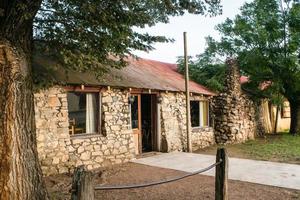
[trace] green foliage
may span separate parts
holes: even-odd
[[[300,91],[300,2],[295,0],[254,0],[252,3],[246,3],[241,8],[241,13],[233,19],[227,19],[224,23],[220,24],[216,27],[222,37],[219,42],[210,37],[206,38],[208,46],[204,53],[200,56],[207,60],[207,57],[212,60],[221,59],[227,57],[236,57],[241,68],[242,74],[249,75],[251,82],[244,86],[254,94],[274,99],[274,102],[278,102],[279,96],[283,95],[291,101],[295,101],[299,99]],[[204,68],[202,59],[194,65],[199,65]],[[224,63],[224,61],[218,61],[216,64]],[[262,88],[266,83],[269,87]]]
[[[203,56],[198,56],[196,60],[192,61],[194,60],[189,59],[189,74],[191,79],[215,91],[222,91],[223,89],[225,73],[225,65],[221,63],[217,64],[213,64],[215,63],[207,57]],[[184,60],[181,56],[177,61],[179,68],[178,66],[178,71],[183,74],[185,73],[184,64]]]
[[[262,92],[271,97],[281,94],[291,100],[298,97],[300,93],[300,65],[299,61],[300,49],[300,34],[299,30],[300,8],[300,3],[296,1],[285,1],[283,2],[275,0],[256,0],[251,3],[246,3],[241,9],[241,14],[236,16],[234,20],[228,20],[224,23],[219,25],[217,28],[222,35],[220,42],[213,41],[209,41],[209,46],[217,46],[215,53],[222,55],[236,56],[243,71],[250,76],[253,85],[250,89]],[[272,84],[265,90],[261,90],[258,86],[267,81]]]
[[[118,1],[96,0],[44,0],[34,20],[34,32],[35,50],[58,61],[68,68],[77,71],[92,71],[101,75],[106,66],[113,67],[121,67],[126,64],[125,59],[127,56],[132,55],[132,50],[139,50],[148,51],[153,49],[152,45],[156,42],[169,42],[173,40],[162,36],[154,36],[147,33],[139,33],[136,28],[143,28],[146,26],[154,26],[157,22],[168,23],[170,16],[177,16],[182,15],[186,12],[204,15],[209,14],[214,15],[218,14],[221,10],[219,2],[215,1],[191,0],[167,0],[163,1],[155,0],[122,0]]]

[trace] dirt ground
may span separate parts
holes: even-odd
[[[174,200],[193,199],[214,199],[214,178],[212,177],[201,175],[197,175],[179,181],[162,185],[145,188],[120,190],[102,191],[96,191],[95,195],[96,199],[107,200],[133,200],[137,199],[141,200],[145,199],[150,200],[164,200],[170,199]],[[96,170],[94,174],[95,181],[95,185],[115,185],[134,184],[155,181],[178,176],[184,174],[184,172],[147,166],[133,163],[128,163],[109,168]],[[300,191],[261,185],[237,181],[229,181],[229,200],[291,200],[300,199]],[[70,199],[71,179],[72,179],[71,175],[63,175],[51,176],[45,178],[47,188],[51,196],[51,199],[59,200]]]

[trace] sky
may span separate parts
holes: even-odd
[[[149,52],[135,51],[133,53],[140,57],[166,62],[172,63],[176,63],[177,59],[177,56],[183,56],[183,32],[187,32],[187,38],[188,56],[194,56],[203,52],[206,46],[205,37],[209,36],[209,35],[216,39],[220,38],[218,33],[215,29],[215,26],[220,23],[224,22],[226,18],[234,18],[235,15],[239,13],[239,8],[246,2],[251,2],[251,0],[221,0],[221,4],[223,5],[223,14],[215,17],[204,16],[198,15],[194,15],[188,14],[183,16],[175,17],[170,18],[170,23],[166,24],[160,23],[155,26],[148,28],[142,29],[141,32],[147,32],[153,35],[163,35],[169,38],[175,39],[175,43],[157,43],[152,46],[156,49]]]

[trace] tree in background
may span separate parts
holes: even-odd
[[[31,62],[33,53],[40,53],[49,57],[54,58],[68,68],[77,71],[92,71],[100,75],[105,66],[114,67],[121,67],[125,65],[124,57],[131,54],[132,50],[151,50],[153,42],[166,42],[170,40],[162,36],[153,36],[136,32],[133,28],[142,28],[146,26],[152,26],[159,22],[165,23],[169,22],[169,16],[177,16],[182,15],[186,12],[203,15],[208,14],[214,15],[220,13],[220,6],[218,1],[198,0],[122,0],[118,1],[96,0],[1,0],[0,5],[0,156],[0,199],[28,200],[47,199],[47,193],[43,184],[41,170],[37,155],[32,87],[33,87]],[[112,60],[111,57],[120,58],[119,60]]]
[[[229,19],[216,27],[222,38],[218,41],[209,36],[207,40],[208,47],[196,63],[192,63],[192,77],[194,76],[193,71],[200,71],[204,76],[206,72],[201,70],[208,68],[207,71],[214,71],[209,67],[221,66],[223,62],[219,61],[226,57],[236,57],[241,68],[242,73],[250,77],[250,81],[245,88],[252,91],[257,96],[266,96],[272,99],[276,102],[283,96],[290,102],[291,112],[291,118],[290,133],[294,134],[300,131],[300,0],[254,0],[253,2],[244,4],[241,8],[241,14],[237,15],[233,20]],[[267,89],[261,90],[261,83],[269,83]],[[212,60],[213,62],[208,65],[205,60]],[[193,66],[200,66],[195,70]],[[196,79],[202,75],[197,75]]]
[[[226,67],[224,63],[220,60],[213,60],[212,57],[204,53],[205,54],[198,55],[194,61],[190,56],[189,61],[189,72],[190,78],[194,81],[203,85],[217,92],[221,92],[224,88],[225,75]],[[184,64],[184,59],[180,56],[177,61],[178,65],[178,71],[183,74],[185,73]]]

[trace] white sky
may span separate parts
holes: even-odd
[[[221,4],[223,5],[223,14],[219,16],[211,18],[199,15],[192,15],[188,14],[180,17],[175,17],[171,18],[169,24],[164,24],[160,23],[153,27],[149,28],[142,29],[142,32],[147,32],[153,35],[163,35],[167,37],[175,39],[175,43],[158,43],[154,45],[155,48],[156,49],[148,53],[147,52],[135,51],[134,53],[140,57],[145,58],[167,62],[174,63],[177,61],[177,56],[183,56],[183,32],[186,31],[187,33],[188,56],[194,56],[203,52],[206,46],[205,37],[209,35],[216,39],[220,38],[219,37],[218,32],[214,29],[217,24],[224,22],[227,17],[232,19],[235,15],[239,13],[239,8],[246,2],[251,2],[251,0],[221,0]]]

